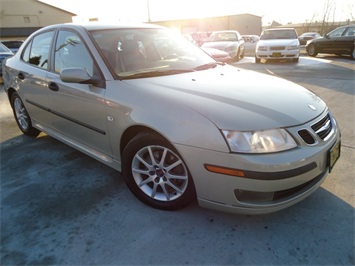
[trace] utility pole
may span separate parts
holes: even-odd
[[[150,15],[150,9],[149,0],[147,0],[147,6],[148,18],[148,22],[152,21],[151,20]]]

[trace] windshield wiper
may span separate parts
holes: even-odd
[[[157,70],[153,71],[143,72],[138,73],[125,76],[126,75],[122,75],[121,74],[120,79],[129,79],[142,78],[153,77],[169,75],[180,74],[185,73],[192,72],[195,70],[187,69],[180,69],[178,70]]]
[[[211,62],[206,64],[204,64],[196,67],[193,69],[197,71],[202,70],[204,70],[212,68],[214,68],[218,65],[225,65],[224,63],[218,62]]]

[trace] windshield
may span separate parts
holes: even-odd
[[[281,39],[297,39],[297,35],[295,31],[293,30],[268,30],[264,31],[260,38],[260,40],[264,40]]]
[[[223,41],[238,41],[238,37],[236,33],[232,32],[216,32],[212,33],[208,40],[208,41],[212,42]]]
[[[213,63],[217,62],[198,47],[193,44],[180,35],[167,29],[138,28],[134,29],[112,29],[108,30],[92,31],[91,34],[101,50],[103,56],[114,72],[119,78],[142,77],[165,75],[195,71],[201,65],[205,66],[212,62]]]

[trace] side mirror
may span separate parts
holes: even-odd
[[[71,67],[69,68],[65,68],[60,71],[60,79],[64,82],[72,83],[89,84],[99,87],[104,87],[104,81],[99,78],[91,77],[87,72],[85,68],[77,67]]]

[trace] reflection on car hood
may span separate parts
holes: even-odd
[[[182,74],[151,78],[125,80],[124,82],[154,94],[157,101],[169,101],[173,104],[187,107],[194,110],[206,117],[221,129],[255,130],[286,127],[302,124],[309,121],[322,113],[326,107],[325,103],[317,96],[304,88],[288,81],[268,75],[246,70],[241,70],[232,66],[221,66],[213,69]],[[312,110],[308,105],[312,105],[316,110]]]
[[[226,48],[226,47],[235,46],[237,45],[237,42],[225,41],[218,41],[216,42],[205,42],[202,46],[202,48],[213,48],[220,49],[222,50]]]

